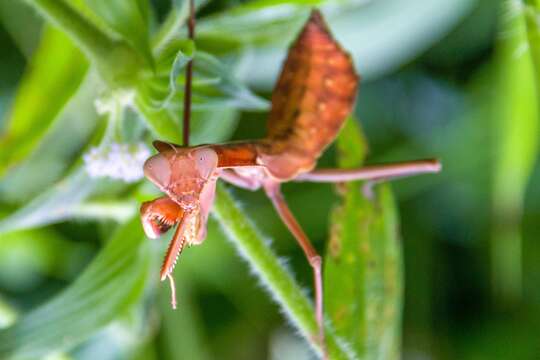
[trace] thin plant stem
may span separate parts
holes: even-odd
[[[191,111],[192,85],[193,63],[193,59],[190,59],[186,67],[186,75],[184,97],[183,129],[183,146],[189,146],[190,126]],[[188,37],[190,40],[194,40],[195,34],[195,11],[194,0],[189,0],[189,9],[188,32]]]

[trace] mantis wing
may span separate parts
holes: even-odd
[[[353,107],[358,83],[358,78],[351,58],[332,37],[320,13],[315,9],[297,39],[290,49],[278,81],[272,95],[272,106],[268,121],[268,134],[266,140],[267,147],[263,149],[262,161],[276,177],[290,179],[299,173],[311,170],[314,166],[317,159],[324,150],[335,138]],[[285,159],[281,154],[287,154]]]

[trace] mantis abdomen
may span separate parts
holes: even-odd
[[[354,104],[358,82],[358,78],[351,58],[332,37],[319,12],[314,11],[298,38],[291,48],[280,77],[273,92],[271,110],[268,121],[268,134],[259,146],[260,160],[275,177],[282,179],[290,179],[301,173],[312,170],[318,158],[324,150],[336,137]]]

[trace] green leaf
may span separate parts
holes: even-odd
[[[325,258],[324,278],[326,311],[332,320],[337,334],[350,342],[357,353],[368,359],[398,359],[400,351],[400,339],[402,292],[401,255],[398,234],[397,214],[393,198],[388,185],[377,186],[375,192],[363,182],[351,182],[339,186],[342,203],[333,210],[331,218],[331,234]],[[340,167],[351,168],[361,166],[367,151],[367,143],[354,119],[350,118],[338,138],[338,158]]]
[[[133,50],[124,43],[113,38],[111,34],[107,33],[100,28],[83,13],[78,5],[80,0],[73,0],[73,4],[69,4],[64,0],[26,0],[27,3],[34,8],[45,18],[68,35],[72,41],[76,43],[79,47],[98,67],[102,73],[105,79],[111,78],[110,84],[116,84],[118,80],[124,76],[126,71],[132,71],[134,66],[138,63],[137,58],[134,54]],[[119,60],[123,63],[123,67],[118,67]]]
[[[138,216],[119,228],[104,248],[77,280],[66,289],[46,303],[24,315],[11,327],[0,331],[0,359],[27,358],[41,358],[49,354],[68,350],[87,339],[98,330],[126,311],[129,307],[138,301],[145,286],[148,275],[150,261],[148,243],[143,235]]]
[[[11,325],[16,321],[18,314],[17,312],[11,305],[4,301],[2,297],[0,297],[0,329],[6,328],[7,327]]]
[[[164,101],[163,102],[162,107],[166,107],[177,91],[177,79],[185,68],[188,63],[193,59],[195,52],[195,45],[193,41],[187,40],[182,48],[178,50],[174,60],[171,67],[169,77],[169,92]]]
[[[400,0],[354,1],[345,0],[337,2],[322,2],[321,7],[332,32],[343,48],[350,52],[363,79],[374,79],[395,70],[400,66],[411,61],[443,37],[466,15],[470,12],[477,0],[416,0],[404,1]],[[219,19],[208,18],[208,35],[206,35],[206,24],[202,19],[199,23],[197,44],[199,49],[214,53],[218,51],[228,54],[242,50],[242,73],[249,80],[249,84],[261,88],[270,88],[275,82],[288,46],[294,38],[302,25],[308,11],[307,6],[300,12],[287,13],[287,5],[272,7],[277,1],[263,1],[255,3],[268,4],[267,11],[257,10],[253,16],[246,15],[245,23],[241,23],[248,31],[236,26],[233,18],[228,22],[221,23]],[[292,8],[297,9],[299,2],[294,1]],[[272,35],[265,40],[265,34]],[[255,47],[258,51],[249,51]]]
[[[149,129],[154,137],[158,138],[161,140],[176,143],[181,143],[181,129],[178,122],[175,121],[174,116],[165,109],[161,109],[157,106],[155,107],[149,104],[148,98],[148,94],[143,92],[139,88],[135,102],[136,109],[141,118]]]
[[[193,144],[214,143],[220,143],[229,140],[236,128],[239,116],[239,112],[233,108],[224,108],[220,109],[213,109],[197,111],[192,113],[192,131],[191,138]]]
[[[120,222],[124,222],[133,216],[139,205],[136,201],[112,201],[87,201],[72,207],[70,214],[70,218],[82,220],[114,220]]]
[[[183,275],[176,275],[177,292],[182,295],[182,307],[181,311],[170,312],[170,296],[166,288],[162,287],[159,298],[159,305],[163,313],[168,315],[162,317],[163,324],[162,333],[164,348],[165,358],[170,359],[196,359],[201,360],[210,359],[209,347],[206,343],[203,333],[203,325],[200,317],[198,304],[194,302],[195,298],[190,279]]]
[[[26,3],[15,1],[2,1],[0,4],[0,22],[24,56],[26,58],[30,58],[35,51],[39,43],[41,35],[40,30],[42,23],[41,19],[31,12],[29,12]]]
[[[72,279],[74,271],[79,271],[84,264],[90,250],[87,243],[69,241],[50,228],[35,229],[11,232],[7,234],[2,234],[0,241],[0,281],[2,288],[17,292],[26,291],[35,286],[37,281],[43,276],[47,276],[57,279]]]
[[[93,99],[97,88],[100,84],[95,74],[91,71],[79,87],[76,93],[71,97],[52,121],[47,130],[42,135],[30,153],[0,179],[0,197],[3,201],[13,203],[25,203],[65,176],[65,172],[77,161],[80,152],[88,143],[98,127],[98,118],[95,112]],[[25,103],[20,106],[33,107]]]
[[[227,11],[201,19],[197,25],[197,42],[200,48],[214,52],[230,52],[245,46],[259,46],[274,43],[281,43],[290,39],[292,34],[291,29],[298,29],[306,18],[311,9],[327,2],[323,0],[256,0],[235,7]]]
[[[115,317],[113,321],[109,323],[88,339],[78,346],[69,351],[70,358],[76,360],[110,359],[151,360],[158,357],[149,357],[149,354],[142,349],[146,345],[154,343],[155,335],[159,325],[159,321],[154,321],[156,313],[154,312],[155,307],[149,307],[147,302],[143,301],[139,301],[122,313]]]
[[[260,280],[266,289],[277,303],[281,306],[285,314],[293,325],[317,353],[321,354],[320,346],[314,340],[319,330],[315,319],[314,308],[292,276],[286,269],[252,223],[231,196],[222,186],[218,186],[216,199],[213,213],[223,227],[225,233],[236,247],[241,256],[248,262],[253,272]],[[343,341],[339,341],[331,326],[326,326],[325,332],[327,349],[330,359],[355,359],[354,353],[349,350]]]
[[[537,88],[537,90],[540,85],[540,25],[537,20],[538,16],[540,12],[540,1],[534,0],[526,0],[524,1],[530,5],[523,7],[524,15],[526,26],[528,42],[531,54],[533,64],[535,71],[535,81]]]
[[[45,225],[67,219],[71,217],[80,203],[86,199],[97,187],[100,181],[105,181],[90,178],[86,173],[84,168],[80,168],[35,198],[27,204],[8,216],[0,219],[0,233],[8,232],[23,229],[27,229]]]
[[[17,164],[35,149],[37,145],[68,101],[69,101],[80,85],[87,70],[88,64],[81,53],[66,36],[59,31],[47,26],[44,30],[41,42],[33,57],[23,78],[10,112],[5,120],[7,124],[0,139],[0,175],[4,175],[7,169]]]
[[[194,110],[229,107],[247,110],[268,110],[268,101],[256,95],[244,84],[233,75],[235,69],[230,69],[215,57],[207,53],[197,51],[194,60],[194,80],[192,90],[192,102]],[[147,75],[147,80],[139,88],[140,100],[150,109],[160,110],[164,105],[165,101],[168,100],[167,106],[171,111],[180,112],[183,108],[183,91],[178,91],[170,97],[171,80],[176,78],[175,89],[184,90],[185,73],[176,71],[175,64],[178,52],[185,48],[189,48],[189,42],[181,40],[172,42],[163,51],[158,61],[157,74]],[[182,65],[182,59],[178,65]]]
[[[146,0],[85,0],[86,4],[109,26],[109,28],[121,36],[135,49],[143,56],[151,66],[153,63],[153,56],[150,48],[149,35],[149,2]]]
[[[209,138],[203,138],[198,135],[199,130],[208,134],[209,126],[214,127],[214,133],[230,134],[231,126],[235,124],[236,113],[235,109],[256,110],[264,110],[268,108],[268,101],[256,95],[241,82],[231,75],[231,71],[216,58],[206,53],[196,52],[194,60],[193,107],[193,137],[198,139],[202,142],[208,142]],[[179,143],[181,138],[180,116],[183,110],[183,86],[185,77],[181,69],[191,52],[189,42],[183,41],[174,41],[163,50],[157,64],[157,74],[147,74],[147,81],[140,85],[137,92],[136,105],[138,112],[155,137],[164,140]],[[223,114],[222,122],[217,117],[219,112]],[[224,140],[223,136],[213,136],[209,139],[217,138]],[[178,90],[171,93],[171,88]]]
[[[180,33],[181,29],[186,23],[189,16],[189,1],[181,0],[171,0],[171,9],[158,30],[152,38],[152,45],[155,53],[158,57],[164,48]],[[195,0],[195,11],[207,4],[208,0]]]
[[[521,215],[523,210],[525,193],[537,156],[539,127],[538,120],[539,95],[538,90],[538,74],[534,69],[530,49],[527,43],[526,24],[523,11],[510,2],[506,2],[506,17],[501,20],[502,30],[507,36],[500,37],[497,47],[498,71],[497,90],[493,99],[494,109],[493,114],[496,120],[494,129],[496,149],[495,157],[493,194],[494,228],[491,245],[492,257],[492,272],[495,293],[500,302],[517,302],[521,296],[522,273],[521,236]]]
[[[242,110],[267,110],[269,107],[269,102],[253,93],[247,86],[232,75],[234,71],[224,65],[215,57],[207,53],[202,52],[198,52],[195,57],[195,68],[198,74],[203,78],[217,78],[219,81],[216,86],[224,96],[226,104]],[[203,93],[204,89],[201,85],[200,92]],[[202,95],[204,100],[207,96]]]

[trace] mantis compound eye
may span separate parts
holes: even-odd
[[[213,149],[209,148],[203,148],[194,150],[191,156],[195,161],[196,167],[199,173],[200,177],[204,179],[208,179],[212,175],[216,168],[218,164],[218,155]]]
[[[147,160],[144,165],[144,173],[147,178],[160,188],[163,189],[167,188],[170,182],[171,174],[171,166],[168,160],[163,154],[158,154],[151,157]]]

